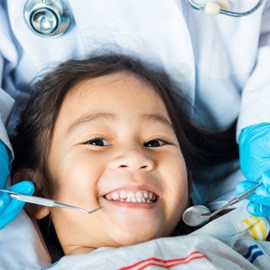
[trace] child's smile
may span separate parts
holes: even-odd
[[[123,203],[146,204],[152,204],[158,201],[158,195],[154,193],[151,191],[144,189],[132,190],[134,189],[120,189],[109,193],[105,195],[105,199],[109,200],[110,201]]]

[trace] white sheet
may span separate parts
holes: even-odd
[[[38,230],[37,230],[28,216],[23,210],[18,217],[10,224],[0,231],[0,269],[15,270],[31,270],[40,269],[43,267],[51,264],[51,260],[49,254],[41,237]]]

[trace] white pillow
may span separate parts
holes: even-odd
[[[38,228],[34,221],[31,220],[24,210],[20,214],[11,224],[7,225],[4,229],[0,230],[0,269],[18,270],[19,269],[40,269],[51,264],[51,259],[48,251]]]

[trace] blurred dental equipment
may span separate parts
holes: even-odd
[[[234,17],[243,17],[251,14],[257,10],[263,3],[266,0],[257,0],[257,2],[255,6],[246,11],[237,12],[235,11],[230,10],[230,3],[228,0],[212,1],[207,1],[205,5],[199,4],[198,5],[199,0],[187,0],[185,1],[189,4],[188,5],[197,10],[200,10],[205,12],[205,14],[212,15],[216,15],[220,13],[221,14]]]
[[[231,200],[226,204],[222,207],[211,213],[209,209],[209,208],[206,207],[202,205],[198,205],[192,206],[185,210],[182,217],[184,223],[189,226],[199,226],[204,224],[208,222],[210,218],[214,217],[216,215],[230,206],[231,206],[243,200],[252,194],[255,190],[257,188],[261,185],[262,185],[262,181],[251,188]]]
[[[79,211],[85,214],[91,214],[102,208],[102,206],[99,207],[95,209],[88,211],[79,207],[72,205],[61,203],[54,200],[42,198],[43,197],[31,196],[22,194],[8,190],[2,189],[0,189],[0,192],[4,192],[9,194],[11,198],[21,201],[33,204],[45,206],[50,207],[57,207],[70,209]]]

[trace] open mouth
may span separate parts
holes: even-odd
[[[158,199],[158,195],[152,192],[146,190],[130,191],[125,190],[121,190],[119,191],[115,191],[104,195],[104,198],[108,200],[109,201],[115,201],[129,203],[146,203],[150,204],[151,203],[155,203]]]

